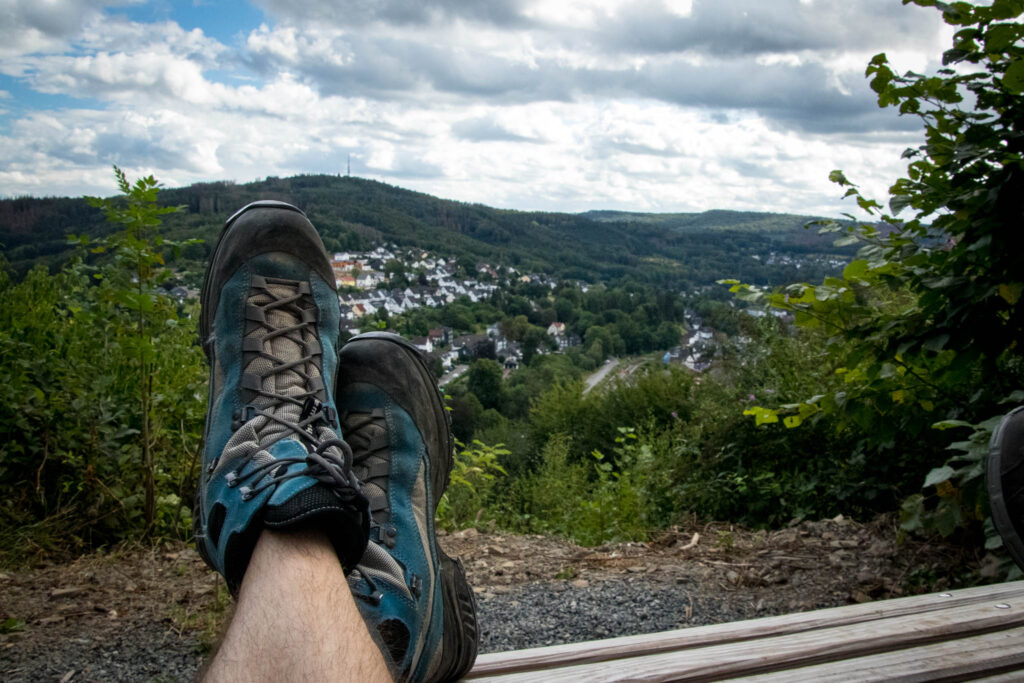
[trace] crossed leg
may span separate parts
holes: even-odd
[[[242,583],[234,615],[218,649],[201,680],[214,682],[299,681],[346,681],[389,682],[393,680],[379,648],[369,633],[357,608],[335,552],[325,535],[315,531],[293,531],[282,533],[265,530],[261,534]]]

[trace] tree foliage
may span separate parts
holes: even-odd
[[[116,170],[122,197],[100,204],[120,231],[102,239],[72,238],[82,254],[52,276],[39,266],[16,284],[4,269],[0,276],[0,433],[0,487],[5,493],[0,515],[4,549],[23,552],[47,548],[81,548],[144,535],[186,535],[190,528],[190,499],[205,403],[202,353],[195,343],[194,304],[181,303],[160,286],[169,276],[161,254],[172,248],[156,232],[165,209],[157,206],[157,182],[149,177],[132,185]]]
[[[982,457],[986,435],[1006,401],[1021,401],[1022,355],[1020,344],[1024,330],[1024,235],[1019,224],[1024,211],[1024,25],[1016,21],[1024,10],[1020,0],[995,0],[988,6],[915,0],[915,4],[936,7],[956,30],[952,48],[943,54],[944,67],[936,74],[898,73],[883,53],[874,57],[866,69],[880,104],[920,118],[924,126],[925,143],[904,153],[909,162],[906,175],[891,186],[888,209],[865,195],[838,170],[830,176],[873,219],[868,223],[822,225],[823,230],[846,233],[838,242],[861,244],[858,254],[839,277],[825,278],[819,285],[795,284],[769,294],[731,280],[733,292],[750,301],[766,299],[770,306],[793,312],[797,326],[821,330],[826,335],[829,360],[843,379],[842,386],[794,404],[749,409],[759,423],[784,421],[792,428],[809,419],[828,419],[861,430],[863,447],[920,468],[923,491],[905,501],[905,528],[931,527],[946,535],[985,516]],[[974,428],[970,440],[951,443],[944,429]]]

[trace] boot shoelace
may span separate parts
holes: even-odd
[[[312,299],[309,283],[252,275],[251,292],[257,293],[247,301],[245,315],[246,321],[267,332],[261,336],[248,332],[243,339],[243,352],[255,355],[255,362],[249,362],[242,376],[241,388],[254,393],[256,398],[246,406],[244,415],[235,413],[234,430],[252,421],[256,438],[249,452],[225,478],[228,486],[235,487],[249,480],[257,483],[240,487],[241,498],[246,501],[265,490],[290,479],[310,476],[339,490],[351,490],[358,487],[351,470],[353,459],[351,447],[336,435],[336,412],[317,398],[324,388],[317,361],[322,351],[316,336],[318,313],[315,303],[307,308],[300,304]],[[304,457],[270,457],[246,472],[241,472],[255,457],[273,444],[289,436],[295,436],[308,450]],[[298,357],[283,359],[270,350],[276,339],[302,349]],[[284,391],[267,391],[265,380],[272,377],[288,385]],[[305,463],[307,467],[290,472],[289,468],[295,463]],[[314,376],[308,368],[311,363],[318,372]]]
[[[362,485],[362,492],[369,499],[373,527],[385,526],[390,519],[387,497],[387,481],[390,470],[388,451],[390,445],[384,411],[378,408],[368,412],[347,412],[342,420],[342,429],[346,439],[352,448],[352,455],[353,468]]]
[[[404,564],[383,548],[394,548],[397,531],[390,522],[387,481],[390,471],[389,451],[390,446],[385,413],[378,407],[369,412],[347,412],[342,421],[344,433],[353,450],[353,467],[362,485],[361,492],[370,500],[371,516],[371,541],[359,564],[350,575],[349,580],[356,597],[374,606],[379,605],[383,597],[382,584],[387,584],[410,600],[418,599],[422,589],[422,577],[408,571]]]

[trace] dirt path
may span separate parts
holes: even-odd
[[[707,525],[661,533],[649,543],[614,544],[586,549],[557,538],[482,533],[470,529],[441,537],[446,550],[462,557],[478,599],[484,652],[758,617],[955,587],[979,564],[979,559],[953,547],[898,541],[894,521],[884,517],[867,526],[843,520],[808,522],[770,533],[736,529],[726,525]],[[157,549],[138,549],[85,557],[67,564],[42,563],[33,568],[0,574],[0,681],[190,680],[231,608],[221,580],[205,566],[191,546],[175,545]]]

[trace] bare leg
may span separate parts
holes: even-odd
[[[242,583],[235,613],[218,650],[203,677],[205,681],[225,682],[240,681],[393,681],[379,648],[370,635],[356,606],[332,546],[323,533],[310,531],[279,533],[265,530],[261,534]]]

